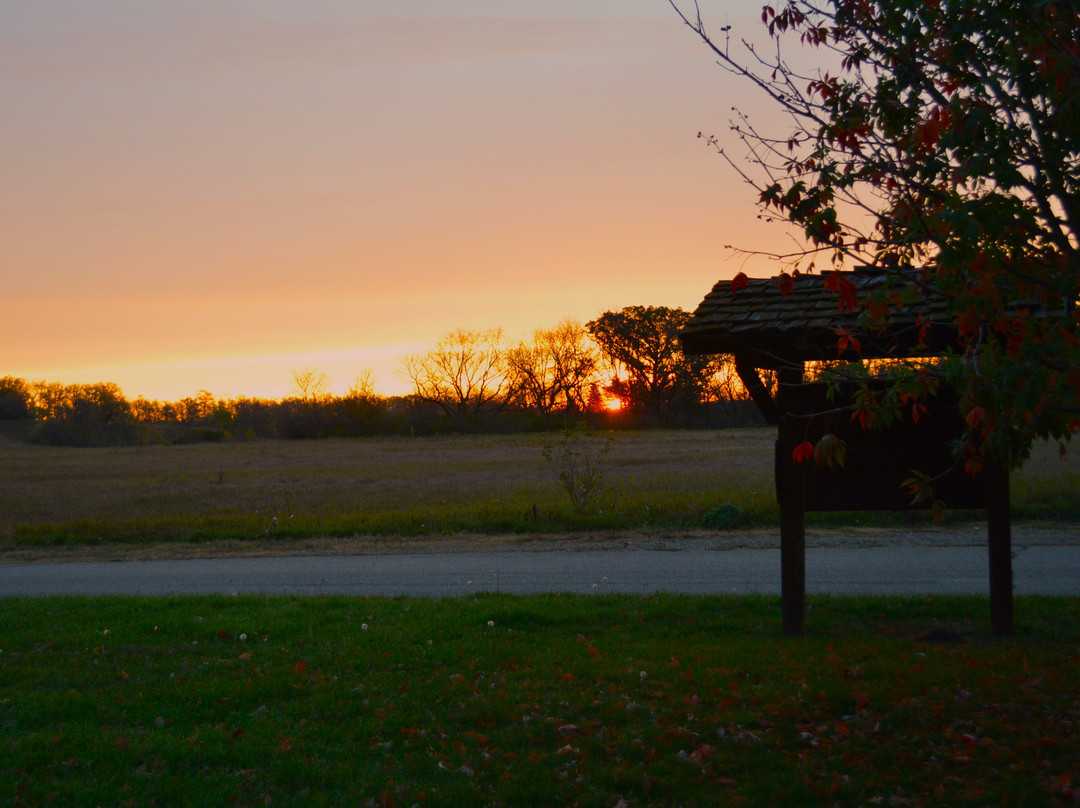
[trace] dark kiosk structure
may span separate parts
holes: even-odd
[[[740,380],[767,421],[778,426],[775,462],[776,491],[781,510],[781,578],[783,631],[801,635],[805,622],[805,512],[810,511],[902,510],[931,504],[913,503],[904,483],[916,471],[933,476],[935,496],[952,508],[986,508],[988,519],[991,624],[995,634],[1012,632],[1012,572],[1008,472],[989,462],[975,475],[966,474],[955,450],[964,429],[954,394],[945,390],[899,420],[878,429],[866,429],[852,417],[854,396],[872,394],[875,387],[806,381],[807,363],[938,356],[956,333],[942,305],[922,296],[915,276],[866,270],[843,272],[720,281],[703,300],[679,336],[687,354],[732,354]],[[890,293],[895,303],[881,328],[858,329],[859,298],[872,291]],[[825,435],[835,436],[834,446],[843,446],[843,463],[834,458],[795,460],[797,447],[816,444]],[[761,370],[776,371],[775,397],[762,379]]]

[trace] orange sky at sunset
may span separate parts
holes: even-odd
[[[501,327],[514,338],[569,318],[587,321],[605,311],[636,304],[694,308],[717,279],[737,273],[772,274],[777,267],[730,257],[727,242],[764,250],[788,244],[785,230],[758,222],[753,193],[696,135],[700,131],[725,135],[732,105],[751,110],[757,99],[719,68],[663,0],[426,0],[414,3],[386,0],[35,0],[0,6],[0,103],[5,112],[0,189],[0,375],[64,382],[116,381],[127,395],[173,400],[206,389],[219,396],[281,397],[293,390],[291,371],[310,367],[329,374],[338,393],[369,367],[381,393],[407,392],[396,372],[401,355],[427,349],[451,329]],[[760,35],[758,4],[702,0],[706,19],[746,37]]]

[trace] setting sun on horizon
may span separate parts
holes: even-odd
[[[227,4],[196,0],[190,3],[6,4],[0,12],[0,42],[6,65],[0,84],[7,125],[0,192],[2,292],[0,375],[63,383],[116,382],[128,396],[172,401],[204,389],[219,397],[284,397],[293,390],[293,370],[326,372],[338,394],[369,370],[382,395],[409,392],[399,372],[403,355],[426,350],[451,330],[501,328],[513,340],[568,319],[584,322],[630,304],[694,308],[718,279],[738,273],[774,274],[768,261],[735,256],[725,245],[773,251],[787,234],[758,220],[753,192],[696,135],[727,132],[731,106],[752,107],[754,97],[722,71],[664,1],[620,0],[489,3],[465,0],[418,6],[375,0]],[[761,32],[757,11],[729,0],[702,3],[702,13],[750,38]]]

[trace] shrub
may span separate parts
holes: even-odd
[[[740,526],[743,521],[743,514],[742,509],[732,503],[727,503],[717,508],[711,509],[703,516],[703,523],[706,528],[718,530],[732,529]]]
[[[562,439],[559,443],[545,445],[543,452],[544,459],[554,468],[559,481],[568,494],[575,509],[582,511],[587,510],[601,490],[603,479],[603,460],[611,449],[612,438],[610,434],[603,437],[586,427],[576,425],[562,431]]]

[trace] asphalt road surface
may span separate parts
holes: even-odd
[[[263,593],[297,595],[401,596],[445,597],[485,591],[523,594],[545,592],[605,593],[612,592],[641,594],[661,591],[696,594],[780,593],[780,555],[778,549],[687,549],[671,550],[510,551],[136,561],[0,564],[0,596],[91,595],[118,594],[138,595]],[[809,548],[806,552],[806,580],[808,593],[859,594],[986,594],[989,588],[986,546],[924,547],[895,547]],[[1014,587],[1016,594],[1080,596],[1080,545],[1015,547],[1014,552]]]

